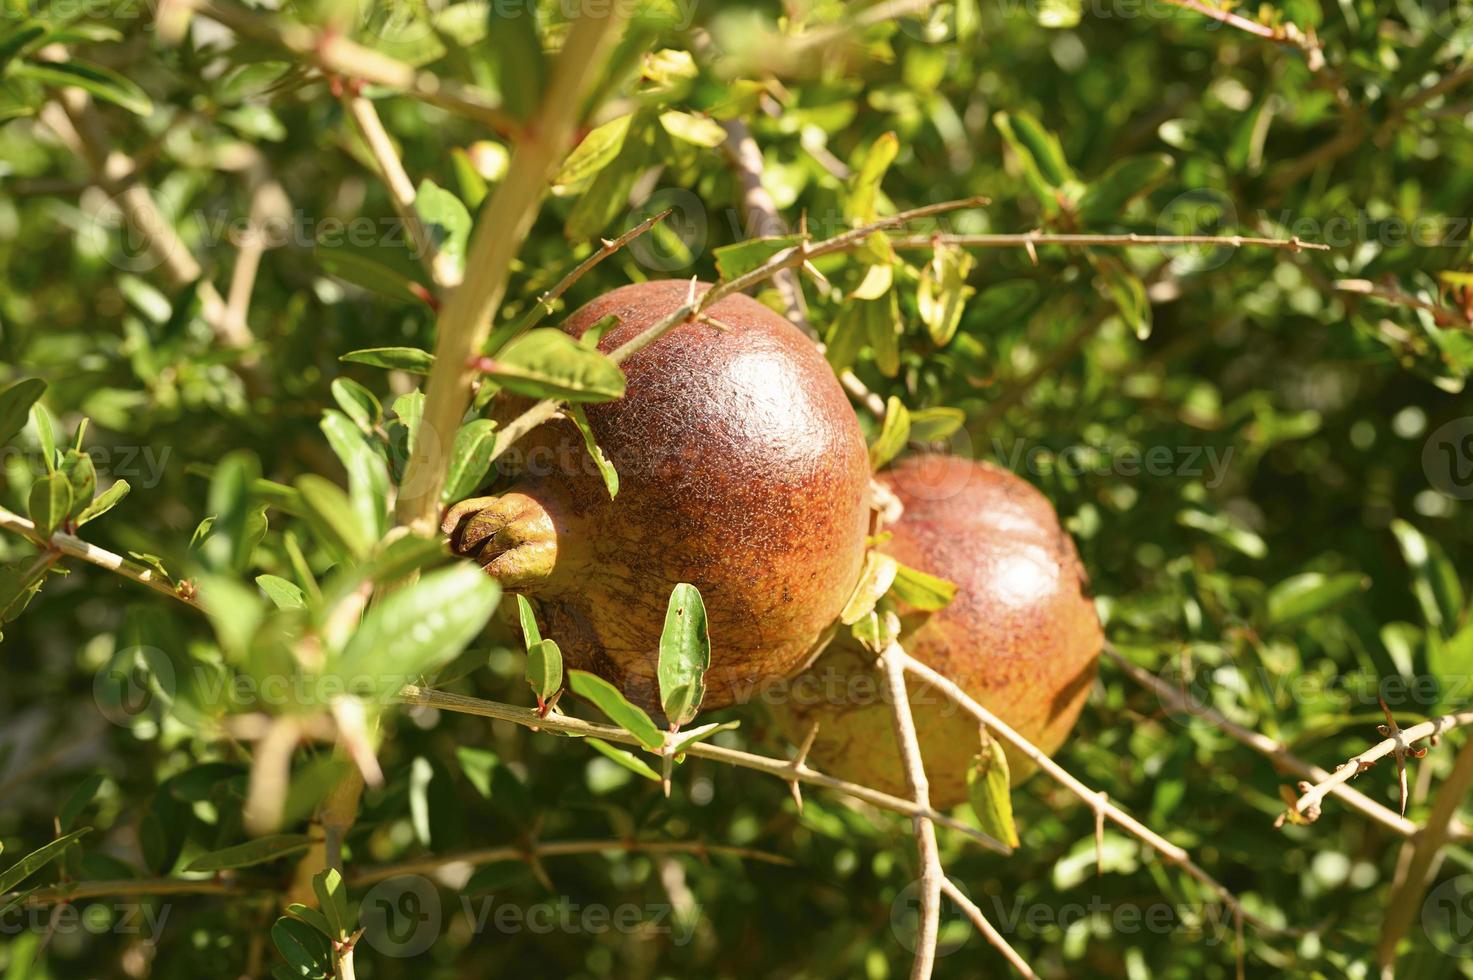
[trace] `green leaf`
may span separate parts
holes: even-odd
[[[519,622],[524,640],[525,647],[528,652],[542,639],[537,625],[533,608],[529,600],[524,596],[517,594],[515,598],[518,609]]]
[[[896,573],[889,592],[895,599],[915,609],[923,611],[936,611],[946,607],[954,600],[957,589],[956,584],[947,580],[898,563]]]
[[[584,411],[581,405],[574,404],[569,406],[567,414],[582,435],[586,450],[602,477],[611,499],[617,497],[620,484],[618,472],[597,443]]]
[[[1092,255],[1092,262],[1099,277],[1127,325],[1133,329],[1138,339],[1143,340],[1149,337],[1152,326],[1152,312],[1143,281],[1115,256]]]
[[[58,472],[67,479],[71,492],[71,504],[67,516],[73,517],[85,510],[92,502],[96,487],[96,471],[91,456],[69,447],[63,455]]]
[[[1118,159],[1098,178],[1089,185],[1080,200],[1078,208],[1081,217],[1086,224],[1105,222],[1118,216],[1131,201],[1160,184],[1172,170],[1172,158],[1165,154],[1148,154]]]
[[[659,729],[644,711],[631,703],[612,684],[598,676],[584,671],[574,670],[568,673],[569,685],[576,694],[592,702],[616,724],[632,734],[647,748],[654,750],[662,747],[663,737]]]
[[[334,399],[343,412],[351,418],[365,434],[373,433],[383,422],[383,412],[381,404],[375,395],[364,386],[349,378],[340,377],[333,380],[330,387]]]
[[[34,523],[38,534],[43,538],[50,538],[66,519],[72,505],[72,488],[65,475],[58,472],[37,479],[31,486],[29,497],[29,516]]]
[[[285,910],[286,914],[307,924],[325,936],[333,938],[333,930],[325,915],[318,909],[307,906],[300,903],[290,903]]]
[[[1036,119],[1024,113],[1012,114],[1000,112],[994,114],[994,123],[1021,166],[1026,181],[1047,214],[1054,215],[1060,212],[1060,195],[1066,182],[1072,181],[1072,175],[1057,138],[1043,129]]]
[[[983,832],[1012,847],[1020,846],[1014,820],[1010,792],[1010,774],[1008,761],[1000,743],[984,732],[982,749],[974,758],[967,775],[969,802]]]
[[[878,205],[880,194],[880,185],[886,172],[898,154],[899,142],[895,133],[891,131],[883,134],[870,145],[862,163],[857,167],[851,179],[845,209],[846,216],[852,225],[860,225],[874,221],[878,214]]]
[[[935,407],[910,412],[910,441],[918,443],[929,443],[945,440],[957,431],[966,422],[966,413],[960,409],[948,407]]]
[[[798,235],[783,235],[754,238],[716,248],[713,253],[720,279],[724,281],[736,278],[761,266],[780,252],[800,244],[803,239]]]
[[[1213,514],[1194,509],[1187,509],[1178,513],[1176,519],[1178,524],[1207,533],[1232,548],[1251,558],[1262,559],[1268,554],[1267,545],[1260,536],[1245,527],[1233,518],[1221,513]]]
[[[334,976],[335,971],[331,946],[329,938],[307,923],[295,918],[282,916],[271,927],[271,937],[279,953],[287,962],[291,976],[308,980],[326,980]]]
[[[147,117],[152,114],[152,104],[146,93],[133,81],[105,67],[88,62],[72,60],[65,62],[20,62],[11,67],[10,74],[14,77],[27,78],[51,87],[74,87],[79,88],[98,98],[117,105],[140,116]]]
[[[3,72],[7,64],[18,54],[48,36],[48,26],[34,21],[25,21],[13,29],[0,35],[0,72]]]
[[[853,625],[874,611],[877,603],[890,589],[898,573],[899,565],[896,560],[872,548],[867,552],[858,583],[840,615],[840,621],[845,625]]]
[[[344,362],[362,364],[392,370],[399,370],[414,374],[427,375],[434,363],[433,355],[420,349],[408,347],[381,347],[355,350],[343,355],[339,359]]]
[[[34,558],[0,565],[0,622],[9,622],[19,616],[42,586],[49,569],[48,562]]]
[[[255,866],[306,850],[314,842],[311,837],[301,834],[284,834],[261,837],[243,843],[204,854],[194,859],[184,870],[190,872],[213,872]]]
[[[254,454],[244,450],[237,450],[226,455],[214,469],[209,488],[207,507],[214,520],[199,548],[200,557],[207,568],[213,572],[241,571],[248,565],[256,543],[259,539],[260,522],[252,516],[258,509],[251,497],[251,489],[254,481],[260,478],[260,464]]]
[[[903,332],[903,323],[900,318],[897,296],[893,290],[886,297],[875,301],[858,301],[857,305],[865,328],[865,334],[873,350],[876,366],[885,377],[895,377],[899,373],[900,361],[899,339]]]
[[[705,693],[704,675],[711,665],[711,648],[706,611],[700,591],[689,583],[679,583],[673,589],[667,604],[667,611],[659,645],[658,678],[662,706],[669,721],[676,726],[684,725],[695,717]]]
[[[1412,574],[1411,588],[1426,621],[1431,630],[1449,638],[1457,628],[1464,604],[1463,592],[1456,571],[1439,546],[1406,521],[1398,519],[1391,522],[1391,530],[1396,537],[1404,559]]]
[[[278,609],[293,609],[306,608],[305,592],[299,587],[286,579],[270,574],[263,574],[256,577],[255,581],[262,590]]]
[[[425,178],[417,188],[414,206],[436,250],[436,270],[451,281],[458,281],[464,272],[467,244],[472,224],[471,214],[457,196]]]
[[[496,443],[496,423],[488,419],[475,419],[460,426],[456,434],[450,458],[450,466],[445,485],[441,493],[441,504],[447,505],[468,497],[485,481],[490,468]]]
[[[538,30],[535,4],[510,4],[489,4],[486,46],[493,55],[498,90],[502,96],[504,109],[514,117],[524,121],[531,119],[541,104],[547,71],[546,60]]]
[[[633,118],[633,114],[625,114],[597,127],[587,134],[568,156],[554,176],[552,182],[557,187],[564,188],[578,184],[591,178],[614,161],[622,150]]]
[[[583,740],[599,752],[624,768],[642,777],[658,783],[662,781],[660,775],[641,758],[626,750],[616,747],[601,739],[594,737],[587,737]]]
[[[27,378],[12,384],[0,393],[0,445],[8,444],[24,427],[30,414],[31,406],[37,402],[47,388],[46,382],[35,378]]]
[[[1078,25],[1082,16],[1082,0],[1040,0],[1035,12],[1035,19],[1040,26],[1050,29],[1069,29]]]
[[[726,139],[726,131],[718,122],[708,117],[672,110],[661,112],[659,119],[661,125],[671,136],[688,143],[713,149],[723,144]]]
[[[349,493],[353,514],[359,519],[363,536],[371,540],[380,539],[388,531],[390,478],[385,460],[351,418],[330,408],[324,412],[320,427],[334,452],[342,463],[348,476]]]
[[[563,663],[560,649],[554,640],[544,639],[531,644],[527,649],[525,676],[538,700],[540,706],[554,696],[561,687],[563,679]]]
[[[349,246],[317,242],[314,253],[318,264],[325,272],[379,296],[405,303],[418,305],[426,302],[430,294],[426,288],[413,276],[395,266],[388,253],[388,245],[361,249]],[[410,249],[403,246],[404,255],[409,255]],[[382,367],[393,367],[398,365],[376,364]]]
[[[59,811],[58,818],[60,829],[65,832],[70,830],[86,808],[90,805],[104,781],[104,775],[97,773],[84,778],[68,797]]]
[[[50,413],[43,404],[38,401],[31,405],[31,419],[41,451],[47,474],[55,472],[58,458],[54,424]]]
[[[89,832],[91,828],[84,828],[64,835],[23,857],[0,874],[0,896],[12,891],[22,882],[62,855],[71,844]]]
[[[115,482],[104,492],[96,497],[76,515],[75,524],[79,527],[107,513],[130,492],[130,486],[126,480],[119,479]]]
[[[707,724],[681,733],[680,737],[673,742],[673,752],[677,758],[693,745],[699,742],[704,741],[724,731],[734,730],[740,727],[740,721],[733,720],[727,722]]]
[[[1018,279],[997,283],[983,289],[969,304],[969,323],[978,324],[983,330],[991,331],[1012,321],[1030,309],[1038,298],[1040,291],[1037,281],[1026,279]]]
[[[1473,677],[1473,623],[1470,623],[1449,640],[1434,640],[1428,644],[1428,669],[1435,677],[1444,682],[1444,706],[1453,707],[1445,701],[1450,695],[1465,696],[1465,690],[1461,687],[1469,677]],[[1460,703],[1459,708],[1466,707]]]
[[[391,683],[400,686],[453,660],[484,627],[495,609],[501,593],[498,584],[473,563],[458,563],[444,569],[428,572],[412,584],[394,591],[370,609],[344,649],[338,668],[344,677],[368,676],[382,681],[381,690]]]
[[[877,471],[888,463],[903,450],[910,436],[911,423],[909,412],[898,398],[891,396],[887,401],[886,409],[881,431],[869,449],[869,459],[872,471]]]
[[[1269,625],[1278,626],[1319,614],[1367,587],[1370,580],[1358,573],[1343,573],[1329,576],[1315,571],[1293,576],[1278,583],[1266,594]]]
[[[346,886],[339,871],[333,868],[327,868],[313,877],[313,888],[321,910],[330,927],[329,938],[345,940],[351,932],[352,922],[349,913]]]
[[[917,293],[917,309],[934,345],[944,347],[951,341],[959,325],[967,302],[976,290],[966,282],[974,264],[973,256],[958,247],[937,244],[932,260],[923,270]]]
[[[297,479],[296,487],[301,495],[307,519],[323,543],[337,551],[341,557],[362,558],[368,553],[373,543],[347,494],[333,482],[313,474],[307,474]]]
[[[552,398],[577,402],[602,402],[622,397],[625,391],[625,378],[617,365],[601,353],[585,348],[569,335],[556,328],[538,328],[517,338],[504,348],[484,372],[510,392],[534,398]]]

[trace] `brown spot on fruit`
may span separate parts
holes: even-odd
[[[868,521],[868,464],[859,423],[826,362],[805,336],[782,317],[748,296],[724,297],[708,310],[723,326],[686,322],[625,362],[627,394],[615,402],[586,406],[590,428],[621,477],[618,498],[610,497],[574,426],[564,419],[538,427],[502,459],[516,480],[504,494],[453,508],[445,523],[452,545],[536,600],[570,668],[599,672],[645,709],[658,709],[657,657],[668,597],[677,582],[691,582],[702,592],[713,646],[704,707],[715,708],[745,699],[764,683],[802,669],[816,652],[858,578]],[[668,279],[621,287],[580,308],[563,325],[575,337],[610,314],[618,318],[598,344],[609,352],[684,304],[691,284]],[[496,414],[513,413],[523,405],[507,398]]]
[[[943,455],[924,455],[905,459],[878,477],[904,503],[904,512],[881,549],[907,565],[953,581],[959,590],[950,606],[934,614],[902,611],[904,645],[909,653],[950,679],[1044,751],[1052,754],[1063,742],[1079,714],[1096,669],[1103,638],[1077,552],[1048,500],[1026,481],[996,466]],[[888,706],[884,704],[874,656],[847,638],[832,645],[806,673],[773,693],[773,712],[779,728],[791,740],[800,742],[815,719],[821,724],[809,757],[819,770],[903,796],[906,790]],[[933,804],[948,807],[966,800],[966,770],[978,747],[977,723],[934,689],[907,678]],[[1010,751],[1009,761],[1015,783],[1030,772],[1030,765]]]

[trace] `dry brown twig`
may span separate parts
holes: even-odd
[[[1405,806],[1405,785],[1404,762],[1406,756],[1420,757],[1426,751],[1412,748],[1412,744],[1425,738],[1436,738],[1446,731],[1473,723],[1473,709],[1444,715],[1404,729],[1396,728],[1388,710],[1389,725],[1377,726],[1386,737],[1382,741],[1342,763],[1326,778],[1314,783],[1302,782],[1297,786],[1301,795],[1291,808],[1275,820],[1276,827],[1297,817],[1305,822],[1312,822],[1320,816],[1323,800],[1332,791],[1389,754],[1396,758],[1402,783],[1402,805]]]

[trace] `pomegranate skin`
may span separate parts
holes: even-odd
[[[951,580],[959,587],[953,603],[933,615],[902,610],[902,643],[910,654],[945,676],[1048,754],[1060,747],[1077,719],[1095,674],[1103,636],[1076,550],[1048,500],[1027,482],[998,466],[935,454],[908,457],[877,477],[902,501],[905,510],[881,548],[905,565]],[[803,676],[773,690],[770,698],[777,727],[790,741],[801,741],[816,720],[820,726],[808,758],[822,771],[904,796],[906,787],[874,657],[848,638],[834,643]],[[967,799],[966,774],[979,743],[977,723],[938,691],[909,676],[907,680],[933,805],[947,808]],[[1029,775],[1032,765],[1009,749],[1008,756],[1014,784]]]
[[[703,708],[718,708],[744,699],[764,682],[802,670],[833,634],[833,623],[859,577],[869,516],[869,466],[859,422],[825,360],[806,336],[775,312],[745,295],[732,295],[708,308],[709,321],[683,324],[623,363],[628,388],[622,400],[585,406],[590,429],[619,474],[620,492],[612,499],[572,422],[562,419],[535,429],[503,459],[516,480],[483,515],[453,509],[446,525],[457,551],[473,555],[509,588],[534,598],[547,636],[558,641],[568,668],[590,670],[617,685],[634,703],[658,714],[657,648],[671,589],[681,581],[696,585],[706,605],[712,648]],[[618,318],[597,344],[608,353],[686,303],[690,282],[666,279],[616,288],[573,313],[562,327],[576,337],[607,316]],[[512,415],[526,403],[508,398],[495,414]]]

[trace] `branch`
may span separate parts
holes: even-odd
[[[999,950],[1014,968],[1028,980],[1038,980],[1037,976],[1028,964],[1012,947],[990,922],[979,907],[974,903],[948,878],[943,878],[941,885],[943,892],[958,905],[988,941],[992,945]]]
[[[184,879],[135,879],[73,882],[37,889],[25,897],[24,905],[34,907],[73,902],[84,899],[103,897],[188,895],[217,895],[236,896],[269,892],[268,886],[218,878]],[[0,896],[0,905],[16,897],[18,892]]]
[[[871,234],[943,212],[987,204],[987,198],[975,197],[914,208],[851,230],[816,244],[801,242],[777,253],[761,265],[734,278],[714,285],[704,293],[695,294],[692,282],[692,296],[684,305],[626,342],[608,355],[616,363],[620,363],[651,344],[679,325],[697,319],[702,312],[726,296],[743,291],[771,277],[779,271],[796,267],[813,258],[858,247]],[[503,428],[492,454],[493,461],[505,452],[514,442],[533,428],[555,416],[559,410],[559,401],[547,399],[535,404]]]
[[[1274,927],[1246,911],[1232,893],[1192,861],[1186,850],[1167,840],[1088,787],[959,688],[955,683],[907,654],[903,661],[905,669],[935,688],[976,719],[991,732],[1004,740],[1095,811],[1123,828],[1159,853],[1169,863],[1175,865],[1212,891],[1237,916],[1243,917],[1265,932],[1277,931]]]
[[[1229,247],[1245,247],[1254,246],[1298,252],[1304,250],[1329,251],[1330,245],[1303,241],[1297,235],[1287,239],[1244,236],[1109,234],[1058,234],[1033,231],[1021,234],[945,234],[909,236],[890,238],[890,244],[897,249],[931,248],[938,244],[952,245],[965,248],[1034,247],[1041,245],[1080,246],[1121,246],[1130,247],[1154,245],[1169,246],[1206,245]]]
[[[1305,54],[1310,71],[1317,72],[1325,66],[1324,51],[1313,31],[1305,32],[1291,22],[1276,27],[1263,24],[1235,13],[1230,10],[1196,0],[1166,0],[1166,2],[1272,42],[1296,48]]]
[[[1453,819],[1473,784],[1473,739],[1468,739],[1460,749],[1455,759],[1452,771],[1437,793],[1427,825],[1411,844],[1412,854],[1402,865],[1401,872],[1384,906],[1386,910],[1377,951],[1378,960],[1385,970],[1393,968],[1399,943],[1422,908],[1427,885],[1436,868],[1443,847],[1449,840]]]
[[[526,847],[504,846],[443,855],[434,855],[394,864],[368,868],[349,876],[348,883],[354,886],[368,885],[402,875],[427,875],[451,865],[460,864],[473,866],[512,860],[528,861],[543,857],[597,854],[612,851],[659,854],[725,855],[783,866],[791,866],[793,861],[781,855],[749,848],[698,841],[579,840],[546,843],[535,842]]]
[[[746,123],[735,118],[721,123],[728,134],[724,147],[742,185],[742,207],[749,219],[756,218],[756,226],[748,229],[759,236],[779,236],[787,234],[787,226],[778,214],[775,202],[762,183],[763,157]],[[799,277],[792,268],[785,268],[773,274],[773,281],[783,299],[788,319],[805,332],[823,352],[825,348],[808,319]],[[885,401],[872,392],[852,370],[846,369],[839,374],[840,383],[850,395],[878,418],[884,419]]]
[[[877,807],[913,817],[919,816],[963,834],[999,853],[1011,853],[1011,848],[996,839],[932,809],[870,788],[821,773],[801,764],[702,742],[686,747],[686,754],[763,772],[787,782],[797,781],[834,790]],[[467,696],[409,685],[401,690],[398,699],[402,703],[429,706],[443,710],[507,721],[527,728],[582,737],[590,736],[627,745],[641,745],[635,737],[623,729],[563,715],[538,716],[535,710]]]
[[[92,545],[70,534],[57,531],[48,540],[38,533],[33,522],[0,507],[0,527],[24,536],[39,548],[51,550],[89,563],[116,573],[194,607],[202,608],[191,583],[187,580],[175,585],[159,575],[154,569]]]
[[[438,290],[444,294],[459,284],[460,274],[440,261],[439,251],[419,215],[415,205],[417,194],[414,183],[408,175],[372,102],[360,94],[345,94],[344,101],[380,171],[380,175],[389,193],[394,209],[404,223],[411,243]]]
[[[1412,744],[1425,738],[1439,736],[1446,731],[1473,723],[1473,710],[1440,716],[1403,730],[1390,731],[1387,738],[1343,763],[1329,776],[1315,783],[1301,782],[1298,787],[1301,795],[1292,808],[1275,820],[1275,826],[1282,826],[1294,813],[1311,823],[1319,817],[1323,800],[1326,795],[1387,755],[1403,756]]]
[[[481,123],[502,134],[516,131],[517,121],[500,109],[495,99],[479,89],[443,79],[360,45],[338,34],[318,31],[306,26],[274,18],[263,17],[244,7],[219,0],[181,0],[199,13],[229,28],[239,36],[283,48],[325,73],[345,76],[385,87]]]
[[[907,788],[918,807],[930,809],[929,787],[905,681],[904,668],[905,650],[893,642],[879,657],[884,694],[889,700],[894,731],[904,769]],[[928,980],[933,971],[939,925],[941,890],[946,877],[942,867],[934,827],[926,818],[917,816],[913,821],[921,870],[919,883],[921,895],[920,920],[910,980]]]
[[[1295,756],[1280,742],[1236,724],[1211,707],[1194,703],[1180,693],[1176,688],[1130,661],[1114,645],[1107,642],[1103,650],[1135,682],[1153,691],[1162,702],[1171,708],[1205,720],[1236,741],[1260,753],[1287,769],[1310,780],[1322,781],[1330,778],[1330,773]],[[1343,782],[1331,787],[1330,792],[1364,815],[1402,836],[1410,838],[1419,834],[1419,828],[1415,823]]]
[[[488,338],[493,318],[504,294],[510,265],[536,218],[551,172],[570,143],[586,93],[603,60],[602,54],[617,33],[621,22],[615,5],[606,17],[584,16],[573,23],[536,116],[538,126],[521,131],[508,171],[479,217],[467,253],[466,266],[477,274],[453,292],[440,313],[434,363],[426,385],[423,416],[396,507],[398,523],[429,533],[434,528],[452,440],[470,401],[476,374],[472,361]]]

